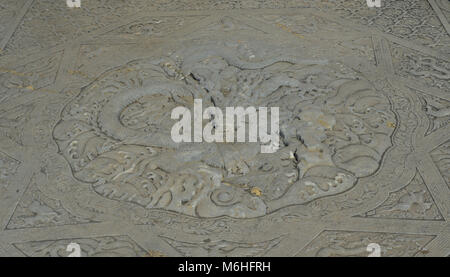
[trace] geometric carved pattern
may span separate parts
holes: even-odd
[[[348,30],[347,28],[335,23],[329,19],[311,14],[281,15],[264,15],[260,18],[266,22],[271,24],[280,29],[288,32],[301,39],[308,38],[315,38],[320,37],[321,41],[325,41],[338,47],[341,54],[344,55],[356,55],[363,58],[372,64],[376,64],[371,37],[369,36],[350,36],[344,39],[339,34]]]
[[[108,1],[90,0],[84,1],[82,9],[76,10],[72,10],[68,8],[65,1],[41,0],[43,1],[35,1],[14,34],[9,41],[4,52],[9,53],[17,51],[30,49],[37,50],[46,49],[61,43],[67,42],[81,35],[90,33],[100,28],[116,23],[123,16],[134,14],[144,7],[147,1],[132,1],[126,4],[120,1]],[[140,6],[135,6],[137,2]]]
[[[450,141],[447,141],[447,142],[443,144],[431,152],[431,156],[447,184],[450,186]]]
[[[71,215],[57,199],[53,199],[49,197],[39,189],[39,187],[33,179],[18,205],[6,229],[18,229],[30,227],[45,227],[61,225],[86,223],[91,221],[81,219]]]
[[[2,152],[0,152],[0,170],[1,168],[0,175],[0,180],[5,179],[15,174],[15,173],[17,169],[20,164],[20,162],[11,157],[10,157],[6,154]]]
[[[417,51],[412,50],[394,43],[391,45],[394,67],[398,75],[409,79],[418,80],[427,84],[425,85],[445,90],[450,90],[450,62],[438,58],[423,54]]]
[[[423,248],[432,240],[433,236],[403,234],[383,233],[360,232],[342,231],[324,231],[301,251],[302,255],[321,257],[338,257],[343,256],[366,257],[371,253],[367,250],[367,246],[372,243],[377,243],[380,247],[382,257],[399,257],[403,256],[408,257],[414,256],[422,251],[427,251]]]
[[[25,95],[33,93],[35,90],[43,88],[53,84],[55,81],[63,53],[60,51],[48,56],[34,60],[23,65],[16,67],[13,69],[0,68],[0,104],[7,102],[9,100]]]
[[[219,241],[212,241],[207,239],[200,243],[184,242],[162,237],[167,242],[181,254],[187,257],[193,257],[197,256],[208,257],[250,257],[261,256],[279,244],[281,238],[273,239],[269,241],[254,243],[240,243],[223,240]]]
[[[188,26],[205,17],[206,16],[193,16],[181,17],[178,16],[174,17],[150,17],[142,18],[136,21],[120,27],[104,34],[101,36],[119,36],[123,38],[131,37],[135,36],[154,37],[162,37],[167,35],[171,32],[176,31],[186,26]]]
[[[390,193],[388,199],[375,209],[366,213],[366,217],[381,218],[417,219],[436,220],[444,220],[436,205],[421,176],[417,173],[413,180],[405,187],[398,191]]]
[[[188,10],[229,9],[252,8],[269,8],[283,6],[290,7],[300,5],[294,1],[288,1],[288,3],[265,1],[263,2],[255,0],[247,1],[227,1],[222,3],[201,0],[197,1],[186,0],[178,1],[153,1],[141,0],[119,1],[85,0],[82,7],[76,11],[68,9],[65,1],[42,0],[34,2],[25,17],[8,43],[4,52],[11,53],[26,49],[31,49],[35,50],[48,48],[58,44],[65,43],[82,35],[87,35],[108,27],[126,19],[128,22],[139,13],[157,12],[174,10],[179,11]],[[178,16],[169,21],[175,22],[180,21]],[[58,22],[58,25],[53,25],[54,22]]]
[[[68,245],[72,242],[76,241],[80,245],[81,253],[81,257],[143,257],[147,254],[146,251],[135,242],[127,236],[104,236],[106,237],[83,238],[63,239],[59,240],[39,241],[33,241],[21,243],[14,243],[14,246],[27,256],[32,257],[66,257],[71,253],[66,250]]]
[[[435,48],[444,53],[450,54],[450,37],[434,12],[428,1],[407,0],[385,1],[380,8],[375,9],[371,9],[359,1],[354,1],[338,0],[336,9],[341,16],[367,26],[372,27],[386,33],[424,45],[431,48]]]
[[[134,203],[147,209],[165,209],[193,216],[212,217],[226,215],[238,218],[261,216],[289,205],[305,203],[320,198],[338,194],[354,186],[359,178],[369,176],[377,170],[383,154],[389,147],[395,119],[386,97],[376,91],[371,83],[343,66],[319,60],[309,60],[282,53],[266,58],[261,55],[272,51],[247,43],[246,48],[219,45],[184,47],[170,56],[153,59],[136,60],[103,74],[64,109],[61,120],[53,132],[55,141],[79,181],[93,184],[94,191],[106,198]],[[173,145],[168,132],[175,121],[169,120],[171,111],[177,104],[192,108],[193,99],[190,93],[223,107],[239,105],[249,106],[256,101],[259,105],[276,106],[283,110],[280,125],[283,138],[283,149],[271,155],[255,153],[256,147],[238,144],[198,145]],[[253,186],[263,190],[262,197],[256,197],[249,192]],[[199,160],[185,151],[205,152]],[[240,153],[241,158],[235,156],[235,150]],[[296,159],[288,153],[297,153]],[[246,89],[251,87],[257,94]],[[127,136],[135,137],[131,142]],[[213,186],[207,185],[213,179]]]

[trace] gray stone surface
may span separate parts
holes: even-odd
[[[210,0],[81,0],[82,8],[69,9],[63,0],[4,1],[0,5],[0,256],[67,256],[66,246],[73,242],[80,245],[83,256],[368,256],[367,244],[380,244],[381,256],[448,256],[450,252],[450,100],[450,3],[445,0],[383,0],[381,8],[368,8],[364,0],[277,1],[253,0],[220,1]],[[194,98],[203,99],[204,105],[229,106],[280,106],[281,148],[274,154],[261,154],[259,143],[212,143],[174,144],[170,138],[171,110],[176,106],[192,107]]]

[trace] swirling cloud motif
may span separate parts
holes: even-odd
[[[91,184],[94,191],[105,198],[133,203],[147,209],[163,209],[199,217],[215,217],[225,215],[238,218],[258,217],[290,205],[298,205],[341,193],[352,188],[358,179],[376,173],[385,151],[391,146],[390,138],[395,126],[395,119],[386,96],[375,90],[371,84],[353,73],[342,73],[342,66],[318,60],[304,60],[295,56],[277,55],[270,58],[249,60],[234,54],[237,50],[230,46],[211,45],[202,50],[194,47],[182,50],[170,56],[157,59],[141,59],[110,70],[82,90],[80,94],[65,107],[60,121],[54,129],[53,136],[61,153],[71,166],[74,177],[82,182]],[[280,106],[280,133],[281,149],[273,154],[260,154],[258,143],[194,143],[176,144],[171,140],[170,131],[174,121],[170,119],[170,111],[178,105],[191,109],[195,98],[202,98],[204,105],[224,107],[229,106]]]

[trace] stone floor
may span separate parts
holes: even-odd
[[[381,7],[368,8],[365,0],[82,0],[80,8],[69,8],[64,0],[0,0],[0,256],[68,256],[67,245],[77,243],[85,256],[369,256],[367,245],[374,243],[380,246],[380,256],[449,256],[450,251],[450,2],[446,0],[382,0]],[[260,154],[258,143],[197,143],[174,145],[169,135],[173,121],[169,114],[174,106],[192,107],[194,97],[203,99],[204,105],[280,107],[281,148],[274,154]]]

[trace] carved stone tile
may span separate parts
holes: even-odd
[[[62,119],[54,130],[54,140],[71,167],[75,178],[80,181],[93,184],[94,191],[108,199],[130,202],[147,209],[161,208],[193,216],[212,217],[225,215],[241,218],[261,216],[289,205],[306,203],[319,198],[335,195],[353,187],[359,178],[370,176],[378,169],[382,154],[391,146],[390,137],[394,129],[395,119],[386,96],[377,92],[373,85],[351,69],[322,59],[310,60],[280,51],[267,58],[263,56],[272,50],[259,47],[248,40],[238,44],[220,44],[184,46],[167,56],[136,60],[106,72],[84,89],[80,95],[67,105],[62,114]],[[276,154],[266,157],[254,151],[259,147],[238,144],[172,145],[168,131],[174,122],[169,120],[171,109],[178,105],[192,107],[193,95],[220,106],[261,104],[282,107],[281,129],[284,147]],[[262,192],[261,197],[253,195],[250,191],[257,186]],[[241,152],[241,158],[236,157],[235,151]],[[192,156],[191,152],[199,152],[200,156]],[[258,93],[249,92],[245,87],[250,88]],[[206,185],[213,180],[213,186]],[[348,139],[341,138],[345,133]],[[208,68],[207,74],[202,68]]]
[[[325,257],[337,257],[341,256],[366,257],[372,253],[366,248],[369,244],[374,243],[378,244],[381,250],[380,254],[383,258],[392,256],[397,257],[411,257],[423,251],[425,246],[433,239],[433,236],[384,233],[358,232],[344,231],[324,231],[301,251],[301,253],[308,256]]]
[[[116,24],[123,18],[127,16],[131,16],[146,8],[146,1],[133,0],[124,2],[115,0],[111,1],[93,0],[83,0],[83,6],[79,9],[69,9],[64,1],[42,0],[44,1],[35,1],[9,42],[6,47],[5,53],[13,53],[22,50],[34,49],[38,51],[44,49],[63,43],[67,42],[81,35],[87,34],[104,27]]]
[[[49,197],[39,188],[39,185],[55,185],[53,184],[37,184],[35,179],[32,180],[17,206],[16,207],[14,213],[7,226],[7,229],[17,229],[35,227],[46,227],[64,225],[78,224],[92,222],[89,220],[80,218],[71,214],[62,204],[60,200]]]
[[[162,0],[153,1],[139,0],[130,0],[125,2],[118,0],[107,1],[99,0],[84,0],[81,9],[68,9],[65,1],[41,0],[35,2],[7,45],[4,52],[9,54],[26,49],[33,49],[37,51],[69,41],[81,35],[85,35],[96,31],[103,27],[107,27],[132,17],[139,13],[159,11],[225,10],[247,8],[281,8],[311,5],[302,1],[260,1],[256,0],[246,1],[239,1],[181,0],[172,1]],[[175,26],[180,23],[180,19],[172,18],[170,25]],[[157,28],[154,23],[146,27]],[[146,28],[131,25],[132,28]],[[163,28],[159,31],[168,30]]]
[[[395,36],[404,39],[432,48],[437,49],[443,53],[450,54],[450,37],[429,3],[427,1],[407,0],[383,1],[381,8],[370,8],[363,4],[364,1],[356,1],[336,0],[336,6],[331,9],[338,12],[343,18],[352,20],[356,23],[365,25]]]
[[[450,141],[447,141],[447,142],[441,145],[431,152],[431,154],[432,158],[439,170],[447,184],[450,186]]]
[[[31,94],[36,90],[46,87],[54,83],[59,69],[63,52],[60,51],[45,57],[34,60],[22,65],[14,67],[0,67],[0,109],[4,107],[6,102],[13,99],[27,94]],[[8,109],[12,107],[7,104]]]
[[[253,243],[244,242],[244,243],[222,240],[218,241],[212,241],[209,239],[199,242],[185,242],[163,237],[161,238],[169,244],[178,252],[183,256],[190,257],[255,257],[262,256],[279,244],[281,238],[276,238],[268,241]]]
[[[409,79],[417,80],[424,83],[427,86],[431,86],[446,91],[450,91],[450,63],[445,60],[418,52],[405,47],[402,47],[394,43],[391,45],[392,51],[392,58],[396,74]]]
[[[339,48],[340,55],[344,56],[349,55],[355,55],[369,61],[373,64],[375,64],[375,57],[373,49],[372,40],[370,36],[363,36],[347,31],[349,29],[329,19],[312,14],[306,14],[288,15],[264,15],[260,18],[266,22],[271,24],[280,29],[295,36],[300,40],[304,40],[306,38],[313,41],[315,45],[323,43],[334,45]]]
[[[16,174],[17,170],[21,163],[17,160],[11,157],[5,153],[0,151],[0,193],[4,192],[12,177]]]
[[[442,220],[443,218],[422,178],[418,173],[413,180],[403,188],[401,190],[390,193],[388,198],[375,209],[366,213],[365,216],[371,218],[387,218],[410,219]]]
[[[124,39],[131,37],[138,36],[142,36],[150,38],[158,38],[166,36],[172,32],[179,30],[188,26],[206,17],[207,16],[195,16],[188,16],[182,17],[178,16],[156,17],[143,17],[138,20],[120,27],[114,30],[107,32],[101,36],[119,36]]]
[[[81,257],[144,257],[148,252],[127,236],[107,236],[103,237],[83,238],[77,238],[42,241],[32,241],[12,244],[28,257],[67,257],[72,253],[67,250],[67,246],[72,243],[77,243],[80,247],[81,253]]]

